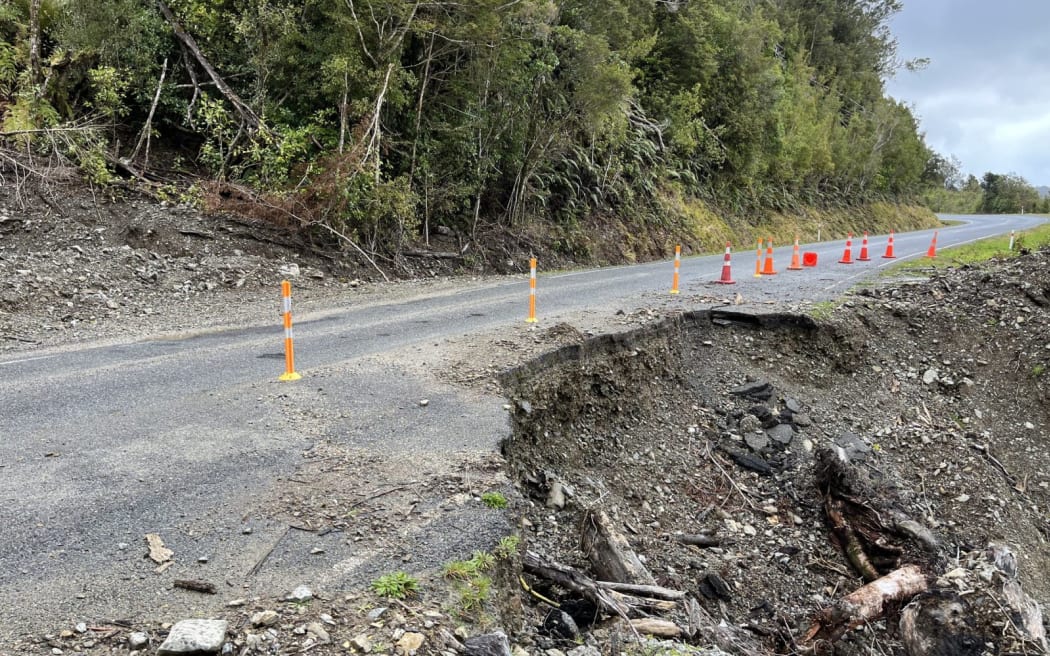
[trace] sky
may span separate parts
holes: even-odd
[[[889,95],[910,105],[918,118],[928,146],[944,156],[956,155],[962,162],[962,171],[980,177],[986,172],[1019,174],[1033,185],[1050,185],[1050,0],[903,0],[903,10],[892,19],[891,29],[899,42],[899,55],[905,60],[928,56],[931,61],[926,69],[918,72],[900,71],[886,83]]]

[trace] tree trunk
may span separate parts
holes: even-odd
[[[41,73],[40,36],[40,9],[42,0],[31,0],[29,10],[29,33],[28,38],[29,44],[29,61],[30,83],[34,90],[34,94],[38,93],[36,88],[40,83],[42,78]]]
[[[656,585],[654,578],[631,548],[626,538],[612,527],[612,523],[607,514],[602,511],[591,512],[585,516],[582,531],[582,550],[592,564],[594,570],[600,579],[618,583],[652,586]]]

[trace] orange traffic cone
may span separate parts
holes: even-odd
[[[896,257],[894,253],[894,234],[892,230],[890,232],[886,250],[885,254],[881,257],[888,259],[895,259]]]
[[[762,260],[762,242],[763,241],[759,240],[757,245],[756,254],[756,263],[754,277],[758,278],[762,276],[761,270]]]
[[[801,265],[800,254],[799,239],[797,235],[794,244],[791,264],[786,268],[789,270],[802,270],[803,266]]]
[[[843,257],[839,262],[845,264],[852,264],[853,262],[851,251],[852,243],[852,234],[849,234],[847,238],[846,243],[845,249]]]
[[[771,237],[768,240],[768,244],[766,252],[766,256],[763,269],[761,270],[762,275],[776,275],[777,271],[774,269],[773,256],[773,241]]]
[[[735,282],[731,276],[731,246],[729,242],[727,242],[725,251],[723,267],[722,268],[721,278],[714,283],[718,284],[735,284]]]
[[[930,258],[936,258],[937,242],[937,232],[936,230],[933,236],[932,241],[928,249],[926,257]]]
[[[859,255],[857,259],[859,261],[870,261],[871,259],[868,252],[868,233],[865,232],[863,237],[861,250]]]

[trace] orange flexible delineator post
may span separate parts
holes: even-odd
[[[291,310],[291,284],[287,279],[282,282],[282,301],[283,321],[285,337],[285,361],[286,367],[285,371],[278,379],[282,381],[292,381],[300,379],[301,375],[295,372],[294,361],[293,334]]]
[[[930,245],[927,252],[926,256],[929,258],[936,258],[937,244],[937,239],[938,231],[935,231]]]
[[[800,257],[800,248],[798,235],[797,234],[794,243],[791,264],[786,268],[789,270],[802,270],[803,268]]]
[[[888,259],[895,259],[896,257],[894,251],[894,233],[891,229],[889,236],[886,251],[882,257]]]
[[[863,236],[862,245],[861,249],[860,254],[857,259],[859,261],[870,261],[871,259],[868,252],[868,234],[866,231]]]
[[[681,245],[676,245],[675,249],[674,268],[672,288],[670,294],[675,295],[679,294],[679,281],[680,271],[681,249]]]
[[[754,277],[758,278],[762,276],[761,270],[762,264],[762,240],[760,239],[757,244],[756,255],[756,261]]]
[[[529,308],[529,314],[526,320],[527,323],[537,323],[536,312],[536,282],[537,260],[536,258],[530,258],[530,285]]]
[[[852,234],[850,233],[847,238],[846,243],[845,249],[843,257],[839,262],[845,264],[852,264],[853,260],[851,251],[852,245]]]
[[[762,271],[761,270],[762,275],[776,275],[777,271],[774,269],[773,254],[773,241],[771,237],[768,238],[768,243],[764,265]]]
[[[731,246],[730,242],[727,242],[725,252],[721,276],[719,280],[715,281],[716,284],[735,284],[735,282],[732,278],[731,273]]]

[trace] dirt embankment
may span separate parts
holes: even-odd
[[[1016,591],[1021,588],[1044,607],[1050,600],[1050,411],[1046,370],[1050,360],[1050,253],[1042,252],[984,268],[946,272],[927,282],[866,288],[819,324],[804,317],[771,315],[757,319],[720,310],[664,320],[659,326],[566,347],[518,370],[510,378],[515,400],[515,435],[503,448],[510,472],[530,502],[522,535],[530,552],[599,579],[609,570],[602,557],[580,545],[603,515],[638,556],[656,584],[695,598],[708,627],[685,601],[658,615],[676,623],[690,643],[717,643],[729,653],[956,653],[1040,653],[1045,629]],[[918,564],[927,592],[915,599],[902,627],[899,598],[851,632],[831,625],[837,601],[869,580]],[[591,604],[569,612],[577,628],[601,645],[630,639],[631,630]],[[532,581],[540,593],[575,609],[583,596],[541,574]],[[539,646],[564,648],[566,636],[548,628],[536,632]],[[554,624],[550,604],[533,605],[533,625]],[[741,629],[736,644],[710,626],[711,619]],[[1016,571],[988,564],[1007,549],[1016,557]]]

